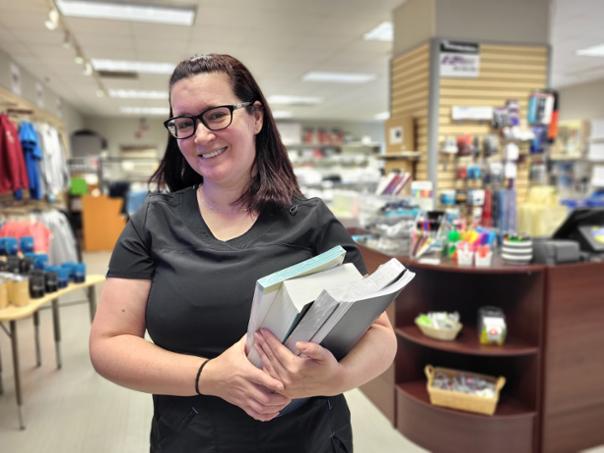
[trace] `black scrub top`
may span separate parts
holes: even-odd
[[[239,340],[246,333],[256,279],[319,254],[337,245],[343,246],[347,252],[345,261],[353,263],[363,275],[367,272],[359,251],[345,229],[319,198],[297,200],[289,207],[260,213],[254,225],[243,235],[227,241],[216,240],[205,223],[198,208],[195,186],[172,193],[149,195],[144,205],[131,218],[120,237],[111,257],[107,277],[152,280],[146,311],[146,327],[153,342],[170,351],[214,358]],[[191,412],[198,415],[202,407],[214,409],[207,416],[218,420],[230,413],[220,424],[229,424],[234,413],[241,412],[241,420],[249,419],[250,427],[259,424],[241,410],[220,399],[209,397],[194,397],[188,398],[154,395],[155,411],[152,441],[152,451],[181,451],[156,449],[166,438],[153,440],[161,430],[156,429],[162,412],[171,414],[166,419],[174,425],[181,417],[172,413],[174,407],[181,407],[183,421]],[[260,425],[260,432],[270,432],[270,425],[279,426],[285,421],[299,419],[319,403],[315,401],[292,413]],[[205,432],[215,442],[221,442],[213,428]],[[257,445],[249,451],[274,451],[267,445],[266,450]],[[238,427],[231,440],[248,431]],[[329,409],[340,404],[335,400],[328,400]],[[293,445],[288,447],[288,453],[296,451]],[[215,451],[232,451],[225,447]],[[290,433],[292,444],[296,442]]]

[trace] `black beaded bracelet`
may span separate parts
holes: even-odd
[[[202,396],[199,389],[199,382],[200,376],[202,371],[205,366],[211,359],[205,359],[200,366],[196,374],[195,383],[195,390],[197,394],[198,395]]]

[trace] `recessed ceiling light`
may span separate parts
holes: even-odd
[[[581,56],[589,56],[604,57],[604,44],[600,44],[600,45],[593,46],[579,50],[576,53]]]
[[[277,119],[292,118],[292,112],[288,111],[278,111],[278,110],[272,112],[274,118]]]
[[[169,116],[169,108],[165,107],[121,107],[119,112],[130,114],[145,114],[163,116]]]
[[[393,26],[391,22],[385,21],[370,31],[364,34],[364,40],[376,40],[389,42],[393,41]]]
[[[116,72],[133,72],[155,74],[171,74],[175,66],[174,64],[170,63],[146,62],[128,61],[124,61],[104,59],[92,59],[91,61],[95,70],[102,70]]]
[[[375,74],[351,73],[325,72],[309,72],[303,76],[303,81],[324,82],[355,83],[365,83],[376,78]]]
[[[390,115],[390,114],[387,110],[386,112],[382,112],[375,115],[374,114],[374,119],[379,120],[385,120],[389,119]]]
[[[61,12],[65,16],[120,20],[192,26],[195,18],[195,8],[176,8],[159,6],[143,5],[136,5],[116,3],[108,3],[92,1],[73,1],[57,0],[56,3]]]
[[[146,99],[168,99],[168,91],[146,91],[118,89],[109,90],[109,95],[114,98]]]
[[[274,96],[269,96],[268,100],[269,104],[294,105],[315,105],[321,103],[323,99],[319,97],[292,96],[288,95],[272,95]]]

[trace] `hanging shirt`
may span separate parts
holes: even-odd
[[[0,193],[13,191],[18,199],[23,189],[27,189],[29,184],[23,153],[17,130],[12,121],[4,114],[0,114]]]
[[[43,153],[38,141],[38,136],[32,123],[26,122],[22,122],[19,127],[19,137],[23,150],[29,183],[30,197],[38,200],[42,199],[43,195],[42,181],[40,179],[40,164],[43,157]]]
[[[40,124],[38,128],[40,133],[43,150],[43,155],[41,169],[42,176],[45,184],[47,195],[50,201],[56,200],[59,194],[67,190],[69,179],[67,166],[58,132],[55,128],[47,124]]]

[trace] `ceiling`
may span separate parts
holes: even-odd
[[[391,12],[406,0],[199,0],[194,27],[65,17],[61,18],[87,58],[132,60],[175,63],[194,54],[210,53],[229,53],[239,58],[251,69],[266,95],[288,95],[322,97],[323,103],[313,106],[272,106],[274,110],[288,110],[297,118],[367,121],[374,120],[374,115],[388,110],[388,62],[392,46],[387,42],[363,40],[363,34],[391,17]],[[121,116],[120,106],[166,107],[166,100],[140,100],[97,97],[97,83],[93,77],[83,75],[82,66],[74,63],[74,49],[63,47],[64,33],[46,29],[43,22],[48,18],[49,0],[0,0],[0,45],[20,66],[36,76],[85,115]],[[561,86],[604,77],[604,58],[575,56],[576,49],[604,43],[604,0],[553,0],[551,29],[553,86]],[[375,79],[362,85],[302,81],[302,75],[311,70],[372,73]],[[135,80],[100,79],[105,89],[166,90],[168,75],[141,75]],[[164,5],[190,5],[193,0],[159,0],[152,3]],[[112,0],[119,3],[143,3],[139,0]]]

